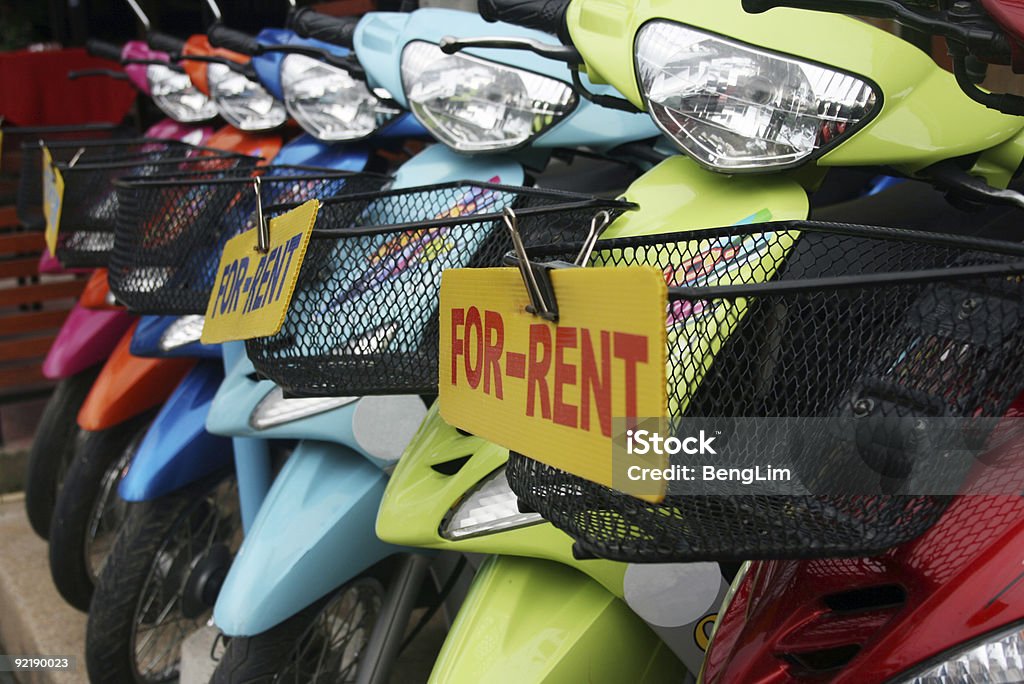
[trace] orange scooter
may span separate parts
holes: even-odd
[[[117,485],[134,452],[160,407],[195,364],[194,348],[202,331],[193,318],[144,316],[127,330],[101,369],[79,410],[77,422],[80,432],[74,454],[55,507],[49,533],[51,573],[59,592],[73,607],[88,611],[94,585],[123,519],[126,505],[117,495]],[[280,135],[245,133],[226,125],[213,134],[205,143],[208,147],[271,159],[284,143]]]

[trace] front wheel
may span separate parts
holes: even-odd
[[[343,683],[354,682],[361,663],[361,656],[377,621],[384,598],[384,588],[378,580],[365,576],[352,581],[291,618],[263,633],[252,637],[235,637],[229,641],[210,684],[269,684],[273,682]]]
[[[151,415],[143,415],[102,431],[83,431],[75,456],[66,474],[54,511],[49,537],[49,557],[51,574],[58,591],[69,604],[82,611],[88,611],[95,583],[101,572],[125,517],[127,505],[118,495],[117,488],[151,421]]]
[[[61,380],[48,400],[42,414],[29,452],[24,488],[26,512],[31,526],[40,537],[46,539],[49,533],[55,504],[64,475],[72,460],[79,431],[77,416],[102,366],[96,366]]]
[[[239,545],[242,531],[234,477],[212,486],[192,487],[158,499],[130,506],[128,514],[96,586],[90,608],[86,634],[85,657],[90,682],[173,682],[178,676],[181,644],[189,635],[206,624],[219,589]]]

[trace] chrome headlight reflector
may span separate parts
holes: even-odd
[[[290,54],[281,61],[281,81],[287,110],[307,132],[322,141],[354,140],[371,135],[403,112],[394,103],[382,99],[370,91],[365,81],[355,78],[346,70],[304,55]]]
[[[282,389],[276,385],[257,405],[250,416],[249,422],[251,427],[257,430],[262,430],[300,419],[305,418],[348,405],[357,401],[358,397],[291,398],[284,398]]]
[[[482,535],[544,522],[543,518],[537,513],[521,513],[518,508],[517,497],[508,485],[505,472],[507,468],[503,466],[485,478],[449,512],[442,526],[442,536],[448,539],[455,540]]]
[[[207,69],[207,77],[212,98],[218,111],[226,121],[240,130],[247,131],[268,130],[283,124],[287,118],[287,113],[283,104],[275,98],[259,83],[223,64],[211,62]]]
[[[193,343],[199,342],[203,331],[205,319],[204,315],[183,315],[172,322],[160,337],[159,344],[162,351],[169,351]]]
[[[211,100],[194,86],[187,74],[173,70],[167,66],[159,64],[151,64],[146,67],[146,76],[151,96],[158,107],[169,117],[181,123],[190,123],[209,120],[217,116],[217,109]]]
[[[414,40],[405,46],[401,61],[402,83],[410,109],[421,123],[442,142],[459,151],[471,152],[512,149],[523,145],[546,130],[573,111],[578,102],[577,96],[567,82],[464,54],[445,55],[436,44]]]
[[[944,684],[948,682],[981,682],[995,684],[1007,684],[1024,681],[1024,624],[1019,624],[1010,629],[1003,630],[952,650],[943,656],[942,662],[930,665],[916,674],[900,679],[900,684]]]
[[[723,171],[774,169],[795,165],[850,134],[876,112],[882,100],[871,84],[853,75],[791,57],[775,54],[672,22],[659,20],[646,23],[637,34],[635,52],[637,77],[647,108],[657,125],[687,154],[706,166]]]

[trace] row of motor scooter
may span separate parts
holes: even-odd
[[[147,39],[86,46],[118,67],[71,76],[127,79],[167,116],[141,133],[100,124],[52,130],[4,128],[4,147],[22,155],[18,218],[48,232],[43,271],[88,273],[88,284],[51,349],[43,371],[57,382],[32,446],[24,500],[33,529],[48,539],[52,579],[68,603],[89,613],[84,662],[93,682],[163,682],[189,678],[182,645],[201,642],[216,662],[214,682],[392,682],[401,653],[427,625],[445,624],[447,636],[429,677],[434,682],[1024,682],[1024,499],[1014,428],[1024,392],[1024,248],[1019,238],[1024,99],[981,86],[990,65],[1024,69],[1024,24],[1008,0],[909,1],[757,0],[480,0],[479,13],[433,7],[338,17],[291,6],[286,26],[248,35],[225,24],[214,0],[208,34],[182,39],[155,31],[138,3],[128,0]],[[443,271],[511,267],[527,317],[576,350],[575,307],[621,312],[613,291],[582,300],[556,296],[572,271],[654,266],[667,284],[665,312],[655,311],[665,362],[665,413],[676,435],[701,420],[787,420],[803,431],[833,418],[855,434],[750,443],[737,464],[788,463],[797,481],[784,491],[725,488],[638,496],[593,473],[606,454],[520,437],[554,423],[610,431],[612,418],[637,415],[594,380],[585,386],[562,356],[542,358],[531,336],[526,410],[511,419],[487,383],[528,375],[509,360],[465,352],[469,385],[485,387],[471,431],[448,404],[457,370],[439,301]],[[301,211],[313,225],[295,268],[277,234]],[[900,33],[944,37],[953,66],[947,70]],[[286,304],[273,331],[247,332],[248,315],[279,300]],[[244,238],[253,244],[227,271],[221,261]],[[608,353],[580,359],[597,378]],[[214,323],[239,310],[237,331]]]

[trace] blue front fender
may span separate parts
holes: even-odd
[[[375,519],[387,480],[383,472],[352,449],[326,442],[306,441],[300,443],[277,476],[227,575],[214,609],[214,622],[228,636],[252,636],[270,629],[391,554],[406,550],[380,541],[375,534]]]
[[[151,500],[175,491],[216,472],[231,467],[233,454],[230,440],[207,432],[204,425],[214,396],[224,376],[221,363],[216,361],[202,361],[185,377],[162,408],[139,447],[127,473],[119,485],[119,495],[126,501],[137,502]]]

